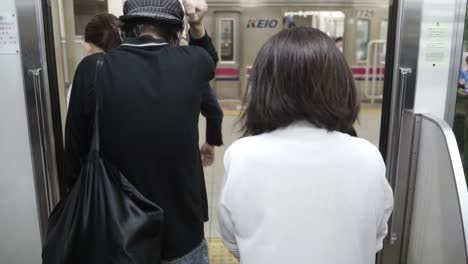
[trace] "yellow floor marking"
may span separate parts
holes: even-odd
[[[360,115],[371,114],[381,114],[381,110],[380,107],[362,107],[360,113]],[[235,110],[224,110],[223,108],[223,112],[225,116],[239,116],[240,112],[241,111]]]
[[[378,107],[361,107],[360,115],[361,114],[379,114],[379,115],[381,114],[381,110],[380,106]]]
[[[224,115],[229,116],[238,116],[240,113],[240,111],[232,110],[223,110]]]
[[[237,264],[239,263],[228,251],[224,246],[222,240],[218,238],[209,238],[208,240],[209,250],[210,264]]]

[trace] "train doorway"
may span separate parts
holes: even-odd
[[[464,37],[467,0],[401,0],[397,1],[347,0],[317,0],[209,1],[210,12],[204,21],[207,31],[213,38],[221,59],[212,84],[225,113],[223,130],[225,146],[216,149],[216,163],[205,170],[211,220],[205,224],[205,236],[208,240],[211,263],[236,263],[223,246],[217,230],[216,209],[223,171],[223,156],[227,147],[240,136],[236,122],[241,111],[246,82],[257,52],[266,39],[286,27],[301,25],[319,28],[336,40],[351,68],[361,96],[362,110],[355,127],[359,136],[378,146],[387,163],[387,178],[394,189],[395,206],[383,250],[378,259],[378,264],[411,263],[467,263],[468,196],[459,149],[466,160],[466,80],[460,76],[460,60],[467,49]],[[63,1],[5,0],[0,7],[0,44],[2,92],[0,108],[5,111],[0,140],[0,154],[4,163],[0,168],[2,182],[0,211],[5,212],[0,233],[9,240],[0,241],[2,260],[9,263],[36,263],[40,259],[41,239],[44,235],[49,214],[60,198],[60,177],[63,164],[63,132],[67,110],[67,93],[73,80],[75,68],[85,55],[83,32],[85,23],[96,13],[107,12],[121,16],[123,0],[83,0]],[[204,142],[205,120],[199,119],[200,143]],[[455,136],[448,124],[453,124]]]
[[[395,21],[389,17],[389,1],[383,1],[309,1],[242,1],[228,2],[207,0],[211,10],[205,20],[205,26],[209,35],[213,38],[219,54],[220,60],[212,86],[223,108],[225,116],[223,126],[224,146],[216,150],[216,161],[213,166],[205,169],[206,182],[209,199],[210,221],[205,224],[205,235],[209,242],[211,263],[218,264],[237,263],[224,249],[217,230],[216,206],[221,185],[224,152],[233,141],[240,137],[236,123],[241,110],[246,83],[258,50],[267,39],[284,28],[295,26],[307,26],[319,28],[334,39],[348,61],[358,87],[362,105],[362,110],[355,128],[358,135],[377,146],[387,141],[386,133],[380,133],[387,130],[389,121],[385,114],[382,122],[382,109],[386,109],[385,104],[391,104],[385,97],[387,84],[391,79],[387,73],[392,64],[385,60],[387,48],[387,33],[391,38],[395,32],[390,29]],[[50,128],[41,135],[48,138],[42,144],[52,141],[55,149],[45,148],[53,154],[37,159],[36,164],[41,164],[44,159],[49,160],[40,177],[47,180],[45,184],[46,188],[60,185],[60,170],[63,165],[63,133],[67,110],[67,94],[73,81],[74,72],[78,64],[86,55],[83,35],[85,25],[94,14],[108,12],[117,16],[121,15],[123,0],[106,0],[102,1],[86,0],[63,1],[53,0],[43,2],[38,10],[43,10],[39,16],[44,22],[44,27],[36,32],[43,35],[45,45],[37,47],[32,43],[28,43],[37,51],[45,46],[43,58],[47,58],[43,78],[47,84],[44,88],[49,115],[44,111],[43,125],[50,124]],[[49,195],[48,206],[42,208],[41,219],[44,224],[52,207],[58,200],[58,195]],[[206,123],[201,117],[199,128],[201,145],[205,139],[204,134]],[[31,102],[30,108],[42,108]],[[34,90],[32,82],[26,89]],[[34,95],[27,99],[33,103]],[[23,49],[32,49],[25,45]]]
[[[380,137],[382,109],[385,77],[385,56],[389,18],[389,3],[385,1],[377,3],[373,1],[342,1],[338,4],[327,1],[291,1],[279,3],[272,1],[263,1],[256,3],[212,1],[207,0],[210,10],[205,20],[205,27],[212,38],[219,53],[220,60],[212,86],[217,95],[225,115],[223,126],[224,146],[216,150],[216,161],[213,166],[205,169],[206,181],[210,208],[210,220],[205,226],[205,235],[209,241],[211,262],[215,264],[237,263],[223,247],[217,229],[217,218],[215,210],[221,185],[224,152],[230,144],[240,136],[236,122],[240,113],[247,80],[258,50],[267,39],[284,28],[296,26],[305,26],[318,28],[334,39],[348,61],[358,87],[362,105],[362,110],[355,128],[358,135],[378,146],[384,138]],[[118,16],[122,14],[122,0],[95,1],[91,0],[75,0],[73,1],[51,1],[43,6],[46,23],[47,48],[49,80],[49,90],[55,95],[50,102],[55,118],[49,121],[53,124],[56,146],[57,169],[61,167],[63,151],[63,133],[67,110],[67,97],[77,65],[86,56],[84,41],[84,27],[94,14],[108,12]],[[200,118],[200,143],[204,143],[205,120]]]
[[[315,2],[299,1],[281,5],[268,1],[252,5],[239,2],[234,5],[226,4],[221,1],[208,1],[210,12],[205,21],[206,30],[212,36],[219,53],[220,60],[212,86],[225,111],[228,120],[230,116],[236,117],[239,113],[247,81],[257,53],[263,43],[271,36],[284,28],[295,26],[305,26],[319,28],[336,41],[350,65],[361,96],[362,110],[359,120],[355,125],[358,135],[379,146],[380,139],[380,120],[385,78],[385,59],[388,25],[388,2],[360,4],[355,1],[346,1],[342,4],[323,2]],[[122,0],[93,1],[87,0],[76,0],[51,6],[52,15],[56,16],[53,20],[57,73],[60,99],[61,118],[63,122],[66,117],[66,96],[73,79],[74,69],[85,55],[84,40],[84,27],[93,14],[105,12],[121,15]],[[233,126],[227,123],[227,127]]]
[[[387,41],[389,4],[385,2],[360,4],[355,1],[346,1],[342,4],[323,2],[302,2],[283,4],[264,2],[253,5],[240,2],[234,5],[215,1],[208,1],[210,12],[205,21],[206,30],[212,36],[219,53],[220,61],[212,85],[225,111],[226,117],[236,117],[240,111],[247,80],[257,53],[263,43],[271,36],[284,28],[295,26],[306,26],[318,28],[334,39],[348,61],[356,81],[362,102],[362,110],[359,120],[355,125],[358,135],[378,146],[380,141],[381,108],[384,93],[386,45]],[[67,94],[77,65],[85,55],[84,34],[84,27],[93,14],[107,12],[113,13],[117,16],[121,15],[120,6],[123,0],[92,1],[88,0],[75,0],[50,6],[52,20],[55,56],[61,114],[62,126],[66,117]],[[227,128],[233,125],[226,123]]]

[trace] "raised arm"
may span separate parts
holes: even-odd
[[[202,35],[198,33],[193,33],[193,28],[191,28],[189,32],[190,36],[189,43],[189,45],[197,46],[202,48],[207,51],[210,56],[215,64],[217,64],[219,60],[219,58],[216,50],[212,42],[212,41],[211,37],[207,34],[204,28],[200,29],[197,29],[197,31],[203,30],[201,31],[205,34],[200,38],[196,38],[196,36]]]
[[[219,59],[217,52],[212,42],[212,39],[208,35],[203,24],[203,19],[208,11],[208,7],[206,3],[199,1],[196,6],[189,5],[191,6],[186,5],[186,13],[189,25],[190,25],[189,36],[189,45],[198,46],[206,50],[212,59],[215,65],[216,65]]]

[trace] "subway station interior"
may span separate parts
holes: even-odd
[[[222,128],[224,145],[216,148],[214,165],[204,168],[210,220],[205,223],[205,237],[208,243],[210,264],[240,263],[224,246],[218,230],[217,208],[224,172],[223,157],[228,147],[242,135],[239,125],[248,80],[258,51],[269,38],[284,29],[300,26],[317,28],[332,38],[341,40],[338,45],[349,65],[357,87],[361,108],[358,119],[354,126],[358,136],[370,142],[379,149],[387,168],[386,177],[394,192],[394,207],[383,249],[377,254],[376,262],[383,264],[449,264],[468,263],[468,190],[467,186],[468,160],[468,90],[468,80],[461,77],[468,69],[468,0],[206,0],[209,10],[204,20],[204,26],[218,52],[219,60],[211,86],[224,113]],[[84,40],[85,25],[97,13],[111,13],[118,17],[122,15],[124,0],[2,0],[0,6],[0,112],[3,117],[0,127],[0,263],[11,264],[41,263],[41,253],[46,234],[48,217],[63,195],[61,180],[64,157],[64,133],[67,114],[67,94],[72,84],[76,68],[86,55]],[[205,142],[206,121],[201,116],[199,124],[200,146]],[[286,219],[284,225],[294,225],[294,219]],[[312,259],[301,263],[314,263]]]

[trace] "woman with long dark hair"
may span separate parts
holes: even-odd
[[[257,263],[330,263],[370,264],[375,262],[375,253],[381,249],[383,240],[387,233],[387,223],[393,207],[392,191],[385,177],[385,165],[377,148],[365,140],[347,135],[359,113],[359,101],[353,77],[344,57],[331,38],[319,30],[299,27],[283,31],[269,39],[258,53],[248,85],[246,104],[241,120],[244,137],[230,146],[225,155],[225,176],[218,209],[220,233],[228,250],[244,264]]]

